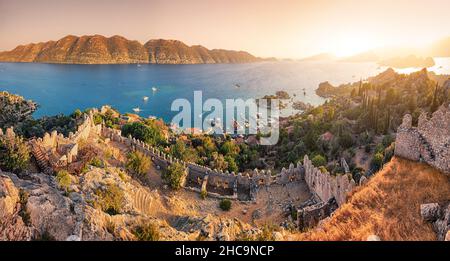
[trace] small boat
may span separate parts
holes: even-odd
[[[240,85],[236,83],[236,84],[233,85],[237,88],[240,88],[241,86]]]
[[[149,97],[145,96],[143,98],[144,101],[148,101]]]
[[[155,92],[157,91],[157,88],[156,87],[152,87],[152,91]]]
[[[137,64],[137,67],[141,67],[141,65],[139,64]]]
[[[133,111],[135,112],[139,112],[142,110],[138,107],[134,108],[133,107]]]

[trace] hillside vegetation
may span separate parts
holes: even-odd
[[[449,199],[450,191],[450,182],[448,177],[426,164],[414,162],[395,157],[364,186],[360,186],[350,197],[349,201],[337,210],[334,215],[317,228],[311,231],[295,236],[295,240],[366,240],[369,235],[377,235],[383,240],[436,240],[436,235],[429,224],[423,222],[419,212],[420,204],[434,202],[441,202]]]

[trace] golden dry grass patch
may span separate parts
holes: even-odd
[[[340,207],[329,220],[325,221],[321,226],[308,232],[295,235],[292,239],[299,240],[366,240],[369,235],[373,234],[377,235],[383,240],[436,240],[436,236],[430,224],[423,222],[420,213],[420,204],[434,202],[441,202],[450,200],[450,184],[449,177],[428,165],[397,158],[393,158],[383,169],[373,176],[367,184],[350,193],[348,202]]]

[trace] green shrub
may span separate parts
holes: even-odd
[[[383,153],[385,148],[383,145],[383,144],[380,143],[379,145],[378,143],[375,149],[375,154],[378,153]]]
[[[135,138],[140,140],[151,145],[158,145],[164,142],[164,138],[163,134],[159,128],[154,124],[150,123],[149,121],[147,125],[139,122],[133,122],[135,123],[130,123],[123,126],[122,129],[122,135],[126,137],[130,135]],[[150,124],[152,126],[147,126]]]
[[[21,137],[17,136],[10,138],[5,135],[0,137],[0,169],[17,173],[21,172],[26,169],[29,163],[30,157],[29,149],[24,141]]]
[[[95,204],[96,206],[100,208],[107,213],[111,215],[113,215],[121,213],[123,205],[125,198],[124,192],[118,186],[114,184],[109,184],[105,190],[99,189],[95,192],[98,198]]]
[[[56,178],[57,183],[60,189],[62,189],[66,192],[68,192],[71,184],[72,184],[72,182],[71,175],[66,170],[62,170],[58,172]]]
[[[321,155],[317,155],[313,157],[311,161],[312,161],[312,164],[316,167],[325,166],[327,162],[324,156]]]
[[[291,207],[291,212],[290,217],[291,215],[292,220],[296,221],[298,218],[298,212],[296,208],[294,206],[292,209]]]
[[[273,233],[275,231],[275,227],[270,225],[265,224],[262,229],[262,230],[258,235],[257,237],[257,241],[274,241],[275,239]]]
[[[74,118],[78,119],[81,118],[82,114],[83,113],[79,110],[81,109],[76,109],[72,114],[71,116]]]
[[[373,169],[376,171],[380,169],[383,163],[384,157],[382,153],[376,153],[373,158],[371,164]]]
[[[158,227],[155,223],[147,223],[137,227],[133,230],[133,233],[139,241],[158,241],[160,238],[160,233]]]
[[[86,164],[81,168],[80,173],[83,174],[87,173],[89,171],[89,167],[88,164]]]
[[[327,168],[323,166],[320,166],[318,167],[321,172],[323,173],[327,173],[328,172]]]
[[[352,177],[358,184],[359,182],[360,178],[364,175],[365,171],[363,168],[359,167],[355,167],[352,171],[351,174],[352,172]]]
[[[200,195],[200,196],[202,199],[206,199],[208,194],[206,190],[201,190]]]
[[[384,158],[383,162],[385,163],[389,162],[394,155],[395,149],[395,143],[393,143],[384,150]]]
[[[102,124],[103,120],[103,118],[100,114],[96,113],[98,114],[94,114],[93,119],[95,125],[97,125]]]
[[[235,160],[234,158],[228,155],[224,157],[224,159],[228,164],[228,171],[231,172],[237,172],[239,170]]]
[[[382,140],[382,143],[384,147],[389,147],[387,146],[391,145],[391,143],[395,141],[394,137],[393,136],[388,134],[389,135],[385,135]]]
[[[141,176],[145,175],[149,170],[151,165],[151,161],[149,157],[148,157],[142,153],[137,151],[136,151],[129,154],[128,153],[126,167],[128,171],[134,174]]]
[[[222,199],[219,204],[219,207],[224,211],[229,211],[231,208],[232,203],[231,200],[227,199]]]
[[[118,175],[121,180],[125,182],[126,180],[127,182],[127,177],[125,173],[123,171],[119,170],[117,171],[118,173]]]
[[[21,217],[24,223],[28,226],[32,225],[31,224],[31,219],[30,214],[26,207],[28,201],[29,195],[25,190],[21,189],[19,191],[19,199],[20,209],[19,213],[18,213]]]
[[[226,156],[232,156],[232,157],[236,156],[239,152],[240,150],[238,146],[232,141],[225,141],[220,148],[221,155],[222,154]]]
[[[100,158],[96,157],[94,157],[90,162],[89,164],[95,167],[102,168],[104,168],[105,167],[105,163]]]
[[[348,133],[343,133],[338,139],[339,143],[342,147],[346,149],[346,148],[350,148],[354,143],[352,136]]]
[[[163,179],[169,184],[172,189],[177,189],[181,188],[184,175],[185,175],[185,170],[184,166],[180,163],[176,163],[171,164],[164,172],[163,175]]]

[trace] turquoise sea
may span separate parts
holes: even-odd
[[[227,98],[259,98],[267,94],[273,94],[280,89],[286,91],[292,96],[296,94],[295,100],[301,100],[316,105],[325,101],[314,93],[320,82],[327,81],[335,85],[360,80],[377,74],[386,69],[373,63],[311,62],[264,62],[262,63],[239,64],[171,65],[75,65],[20,63],[0,63],[0,91],[4,90],[21,95],[38,103],[40,107],[34,117],[40,117],[44,115],[69,114],[78,108],[83,109],[109,104],[123,113],[133,112],[133,108],[139,107],[141,116],[156,116],[168,121],[177,113],[170,110],[172,101],[178,98],[193,99],[193,91],[198,90],[203,91],[203,98],[217,98],[223,100]],[[437,68],[449,72],[450,68]],[[144,96],[150,97],[147,101],[142,100]],[[288,110],[282,114],[288,114],[293,112]],[[306,95],[303,94],[303,87],[306,91]],[[158,89],[153,92],[152,87]]]

